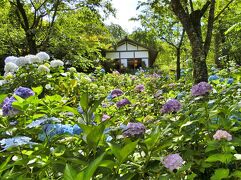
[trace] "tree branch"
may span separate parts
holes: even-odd
[[[234,0],[231,0],[218,14],[214,19],[215,22],[219,17],[228,7],[233,1],[234,3]]]
[[[200,11],[200,19],[202,17],[211,3],[210,1],[207,1]]]
[[[206,57],[207,55],[209,50],[212,37],[212,33],[214,21],[214,17],[215,5],[215,0],[212,0],[209,12],[208,25],[208,27],[205,41],[204,46],[204,51]]]
[[[194,11],[193,4],[192,0],[189,0],[190,8],[191,8],[191,12],[193,12]]]

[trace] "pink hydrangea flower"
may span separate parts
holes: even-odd
[[[102,116],[102,121],[105,121],[111,118],[109,115],[105,114]]]
[[[232,135],[227,132],[228,131],[221,130],[217,130],[215,134],[213,136],[214,139],[217,140],[226,139],[227,141],[231,141],[232,139]]]
[[[145,88],[143,84],[140,84],[136,86],[135,89],[137,92],[142,92],[146,89]]]
[[[163,162],[163,165],[171,171],[172,171],[179,168],[183,165],[184,162],[181,156],[177,153],[178,154],[171,154],[165,157],[164,158],[162,164]]]

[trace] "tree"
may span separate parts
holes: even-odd
[[[98,63],[98,61],[102,59],[101,49],[106,49],[105,47],[110,43],[109,40],[111,36],[107,28],[102,21],[101,16],[97,13],[92,11],[88,7],[84,7],[77,10],[61,13],[59,17],[56,21],[53,30],[52,38],[50,40],[50,44],[49,49],[50,53],[54,55],[54,57],[64,60],[68,64],[72,65],[81,69],[82,70],[87,70],[94,67],[94,65]]]
[[[185,32],[181,25],[176,18],[173,13],[169,10],[167,6],[161,6],[158,2],[150,4],[151,3],[145,2],[141,2],[143,3],[140,3],[138,8],[142,8],[141,14],[135,19],[133,20],[140,20],[142,25],[145,29],[146,32],[150,32],[151,36],[153,36],[153,39],[166,42],[169,45],[175,50],[176,56],[176,80],[180,79],[180,69],[181,49],[183,44],[185,33]]]
[[[112,41],[117,42],[124,38],[126,36],[127,36],[128,33],[123,30],[123,29],[120,25],[111,23],[108,27],[107,25],[107,27],[109,31],[112,36]]]
[[[59,12],[65,12],[83,7],[89,7],[93,11],[97,12],[97,8],[103,8],[103,12],[108,12],[113,11],[109,1],[95,0],[96,1],[90,0],[85,1],[81,0],[54,0],[56,1],[48,0],[29,0],[31,1],[23,0],[9,0],[16,19],[24,31],[28,49],[27,48],[27,53],[35,54],[39,49],[45,49],[48,45],[52,32],[55,20],[57,19]]]

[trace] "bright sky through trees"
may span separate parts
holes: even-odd
[[[138,12],[136,9],[138,1],[139,0],[112,0],[113,7],[116,8],[117,12],[116,13],[116,18],[112,17],[109,17],[106,21],[107,25],[108,24],[112,23],[121,25],[123,29],[130,33],[136,29],[138,27],[140,27],[140,23],[133,21],[129,21],[129,19],[136,16]]]

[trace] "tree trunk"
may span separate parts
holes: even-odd
[[[192,45],[192,54],[193,66],[193,70],[194,84],[196,84],[200,82],[208,82],[208,72],[206,62],[205,52],[204,50],[201,42],[193,42]]]
[[[181,71],[180,66],[180,62],[181,50],[182,49],[178,48],[176,50],[177,61],[176,59],[176,79],[179,80],[181,75],[180,69]]]
[[[29,53],[32,54],[36,54],[37,53],[37,49],[35,37],[35,34],[34,34],[30,32],[26,32],[25,35],[26,33],[26,38],[29,50]]]

